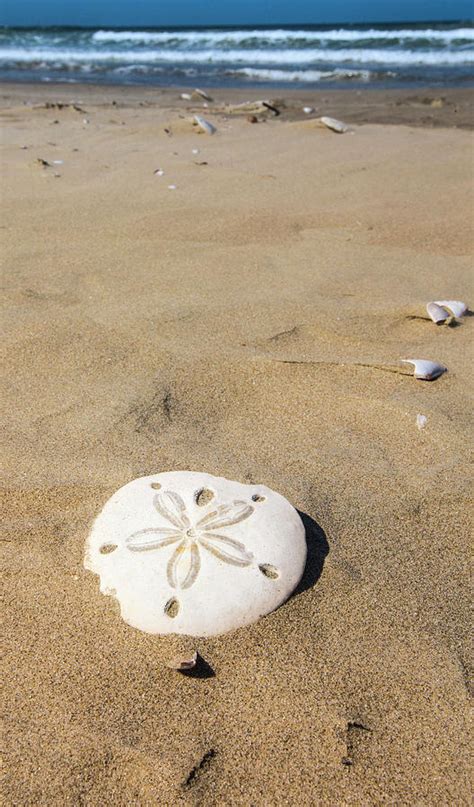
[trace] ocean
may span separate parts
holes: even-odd
[[[161,86],[296,87],[342,87],[459,86],[473,83],[474,47],[474,29],[470,23],[371,25],[247,27],[185,28],[153,28],[140,30],[52,28],[18,29],[0,28],[0,79],[16,81],[125,84],[140,84]]]

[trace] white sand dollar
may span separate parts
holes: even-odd
[[[85,567],[100,576],[100,591],[117,597],[120,604],[122,618],[131,626],[153,634],[174,633],[210,637],[253,622],[273,610],[286,600],[301,579],[306,561],[306,542],[304,525],[296,510],[283,496],[261,485],[247,485],[202,473],[179,471],[138,478],[119,489],[108,501],[95,521],[87,542]]]

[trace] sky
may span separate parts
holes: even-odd
[[[472,18],[474,11],[474,0],[77,0],[73,3],[66,0],[0,0],[0,25],[34,25],[147,26],[239,25],[248,24],[372,22],[446,20],[467,19]]]

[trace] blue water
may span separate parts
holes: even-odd
[[[474,29],[471,23],[426,23],[418,24],[323,26],[301,26],[175,29],[111,30],[62,28],[0,29],[0,80],[141,84],[161,86],[224,86],[311,87],[457,85],[472,83],[474,60]]]

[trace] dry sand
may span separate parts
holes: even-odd
[[[320,113],[360,122],[353,134],[335,135],[300,113],[303,94],[292,94],[285,115],[256,124],[206,111],[219,130],[214,137],[196,134],[175,91],[2,86],[1,91],[4,152],[2,237],[6,374],[4,409],[6,621],[6,805],[42,805],[457,805],[468,805],[468,482],[471,316],[456,327],[437,327],[426,317],[424,303],[435,298],[474,301],[469,275],[472,137],[469,126],[465,93],[304,94]],[[137,475],[185,467],[272,486],[307,514],[310,561],[300,591],[275,613],[236,633],[199,641],[147,636],[124,625],[114,601],[99,594],[97,577],[83,571],[83,546],[92,521],[109,495]],[[438,358],[450,371],[433,383],[415,381],[399,358]],[[195,677],[172,672],[164,664],[178,652],[191,648],[204,658]],[[81,109],[40,107],[44,102],[75,102]],[[428,417],[424,431],[415,425],[418,413]],[[64,163],[41,168],[36,158]]]

